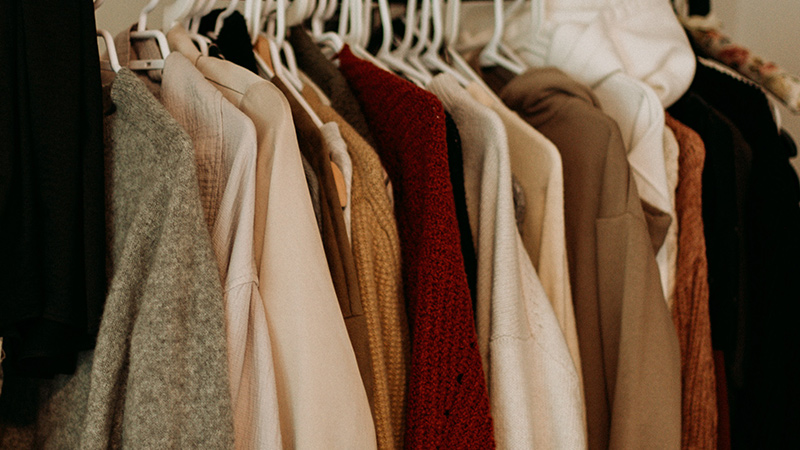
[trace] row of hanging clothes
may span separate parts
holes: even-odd
[[[728,56],[707,3],[658,0],[540,0],[504,2],[307,0],[233,1],[214,11],[215,0],[166,1],[160,30],[147,18],[159,2],[150,1],[134,24],[115,36],[96,27],[93,8],[87,1],[52,2],[3,2],[0,137],[0,349],[0,448],[650,448],[782,448],[797,445],[800,332],[793,321],[800,290],[800,185],[788,159],[797,154],[793,141],[779,126],[772,99],[793,105],[800,81],[783,71],[719,62]]]

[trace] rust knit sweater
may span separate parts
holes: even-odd
[[[678,333],[681,354],[682,400],[682,432],[681,449],[715,449],[717,442],[717,413],[715,369],[712,349],[709,304],[708,272],[702,213],[702,177],[705,155],[704,143],[698,134],[667,114],[666,123],[674,132],[679,144],[679,181],[676,192],[676,204],[679,226],[679,236],[675,298],[672,314]]]
[[[404,285],[408,306],[412,343],[405,442],[406,448],[429,448],[494,449],[493,430],[487,391],[478,348],[470,297],[461,250],[452,186],[449,176],[444,108],[436,97],[412,84],[357,58],[345,47],[340,54],[340,68],[362,107],[382,161],[392,181],[401,247]]]

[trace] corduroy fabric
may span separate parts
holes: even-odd
[[[709,307],[708,273],[702,212],[702,177],[705,152],[703,143],[698,134],[667,114],[666,123],[673,130],[680,146],[679,159],[679,180],[676,192],[676,207],[679,224],[679,234],[675,299],[672,311],[681,349],[682,394],[682,430],[681,449],[715,449],[717,441],[717,409],[715,369],[711,339],[711,329]]]
[[[321,103],[319,98],[304,89],[304,96],[323,121],[338,123],[352,161],[353,177],[351,205],[352,211],[352,247],[370,343],[373,364],[374,385],[373,410],[379,449],[399,449],[403,447],[406,407],[406,393],[410,359],[410,341],[405,300],[402,283],[400,242],[393,208],[385,189],[383,168],[376,152],[334,109]]]
[[[347,81],[336,67],[321,51],[302,26],[296,26],[291,28],[287,38],[295,52],[298,67],[304,71],[329,98],[332,106],[366,141],[370,146],[375,147],[375,142],[363,112]]]
[[[372,132],[379,144],[379,155],[392,180],[398,225],[402,247],[404,287],[409,303],[412,345],[405,444],[406,448],[495,448],[486,384],[477,346],[474,322],[459,241],[447,160],[445,114],[442,105],[434,96],[395,76],[357,58],[346,47],[340,54],[340,68],[365,112]]]
[[[680,357],[676,333],[665,301],[651,240],[638,192],[616,123],[597,108],[597,100],[590,90],[555,68],[530,70],[509,82],[502,90],[500,98],[556,145],[563,159],[568,258],[583,370],[589,444],[590,449],[656,447],[679,449],[681,428]]]

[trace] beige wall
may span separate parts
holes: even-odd
[[[138,16],[143,7],[149,3],[149,0],[105,0],[96,12],[96,20],[98,28],[106,29],[113,35],[138,21]],[[172,0],[162,0],[153,12],[148,15],[148,26],[155,28],[161,28],[162,14],[164,5],[171,3]]]
[[[761,57],[776,63],[792,73],[800,75],[800,4],[800,0],[712,0],[712,10],[723,23],[723,29],[739,44],[749,48]],[[781,106],[783,125],[796,141],[800,143],[800,115],[794,115]],[[792,161],[796,169],[800,174],[800,159],[796,158]]]

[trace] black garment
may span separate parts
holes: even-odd
[[[767,98],[762,89],[699,63],[691,88],[731,120],[740,131],[752,150],[752,168],[747,203],[747,228],[749,295],[746,326],[748,338],[744,345],[743,371],[744,379],[740,386],[731,386],[731,401],[732,438],[734,448],[800,448],[800,407],[800,328],[796,323],[800,297],[800,183],[789,161],[797,152],[790,138],[776,127]]]
[[[222,27],[216,39],[212,39],[219,49],[220,52],[224,58],[255,73],[258,73],[257,65],[251,44],[250,37],[244,17],[238,11],[234,11],[233,14],[224,19]],[[212,11],[201,19],[200,26],[198,32],[211,38],[210,33],[214,31],[217,18],[224,9],[217,9]]]
[[[749,184],[751,151],[738,129],[723,115],[691,90],[669,108],[669,113],[699,134],[704,143],[706,151],[703,174],[703,219],[708,263],[709,297],[713,348],[725,351],[725,358],[731,370],[728,375],[731,385],[742,381],[742,359],[744,350],[741,344],[746,340],[746,327],[738,321],[745,318],[747,295],[747,258],[745,238],[745,200]]]
[[[6,380],[17,374],[49,376],[74,371],[76,351],[93,347],[105,297],[105,252],[104,179],[101,82],[94,13],[90,2],[65,2],[0,0],[2,14],[0,20],[0,134],[0,335],[4,336],[7,355]]]
[[[472,303],[473,313],[476,309],[477,293],[477,258],[472,235],[466,201],[465,183],[463,165],[462,146],[458,129],[450,114],[445,112],[449,171],[455,202],[456,215],[459,226],[461,249]]]
[[[341,115],[343,119],[355,129],[361,137],[375,149],[375,144],[363,113],[345,78],[331,61],[327,59],[302,26],[295,26],[290,29],[288,39],[294,50],[298,67],[305,72],[330,99],[332,108]]]
[[[702,180],[702,209],[708,266],[709,296],[712,342],[714,349],[723,353],[716,362],[725,361],[724,373],[727,385],[740,389],[744,382],[743,362],[745,355],[745,345],[750,331],[747,325],[749,296],[748,290],[745,201],[749,187],[752,153],[741,133],[728,119],[691,90],[669,108],[669,113],[699,134],[704,143],[706,152]],[[719,429],[726,437],[731,423],[725,423],[729,411],[735,408],[736,397],[727,398],[728,392],[718,390]]]
[[[706,16],[710,13],[710,0],[688,0],[688,11],[689,15]]]

